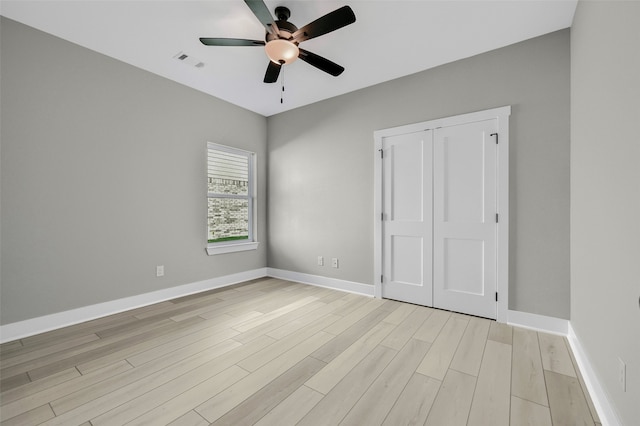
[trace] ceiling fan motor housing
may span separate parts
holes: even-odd
[[[275,9],[275,13],[278,19],[275,23],[279,30],[280,34],[278,35],[267,32],[265,39],[266,43],[267,42],[277,39],[282,39],[289,40],[297,45],[299,44],[292,40],[290,40],[293,33],[294,33],[299,29],[293,24],[287,21],[290,16],[290,11],[287,7],[280,6]]]

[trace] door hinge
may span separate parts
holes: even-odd
[[[498,133],[493,133],[489,135],[491,136],[495,136],[495,143],[498,144],[499,142],[498,138],[499,139]]]
[[[495,218],[495,222],[498,223],[499,223],[499,215],[500,214],[496,213]]]
[[[384,213],[381,213],[381,221],[384,221]]]
[[[381,283],[383,283],[383,275],[381,275],[380,280]]]
[[[498,292],[496,292],[495,295],[495,300],[497,303],[498,299]]]
[[[384,157],[383,153],[383,149],[379,149],[380,155],[382,159]]]

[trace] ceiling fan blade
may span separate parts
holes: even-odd
[[[296,42],[300,42],[323,35],[341,28],[350,24],[356,21],[355,15],[352,9],[348,6],[344,6],[323,16],[299,29],[292,35]]]
[[[200,38],[201,43],[205,45],[212,46],[264,46],[266,42],[258,40],[239,39],[231,38]]]
[[[264,79],[264,83],[273,83],[277,82],[281,68],[281,64],[274,63],[273,61],[269,61],[269,62],[265,75]]]
[[[266,28],[267,32],[272,33],[274,32],[274,26],[277,31],[277,25],[272,25],[274,21],[273,17],[265,4],[262,0],[245,0],[245,2],[262,25]]]
[[[299,49],[299,58],[304,61],[317,68],[334,76],[340,75],[345,69],[341,66],[325,58],[313,53],[303,49]]]

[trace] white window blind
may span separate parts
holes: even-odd
[[[223,245],[229,245],[254,242],[254,185],[253,180],[254,170],[254,154],[249,152],[213,143],[208,143],[208,173],[207,177],[208,193],[208,232],[207,239],[209,247]]]

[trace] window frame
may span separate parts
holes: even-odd
[[[247,158],[248,170],[248,178],[247,195],[231,194],[225,194],[210,192],[207,186],[207,219],[208,217],[208,200],[211,198],[220,198],[248,200],[248,240],[236,240],[216,242],[212,243],[208,242],[209,238],[208,219],[206,224],[207,230],[206,238],[207,244],[206,251],[208,255],[213,255],[252,250],[257,250],[259,243],[257,240],[257,225],[256,184],[256,154],[253,152],[233,147],[212,142],[207,142],[206,156],[207,174],[208,179],[209,161],[209,154],[211,150],[215,150],[245,157]]]

